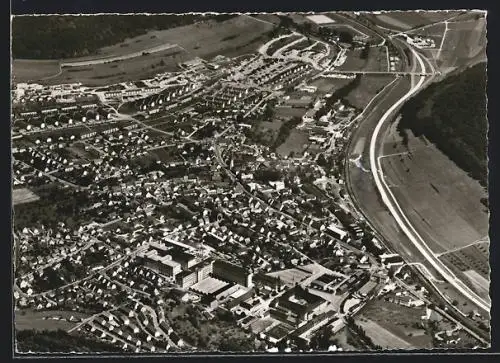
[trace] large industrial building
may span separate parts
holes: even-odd
[[[215,260],[213,267],[213,274],[218,277],[224,280],[236,283],[246,287],[249,287],[253,285],[252,278],[253,274],[245,268],[220,260]]]

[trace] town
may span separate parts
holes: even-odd
[[[370,337],[364,311],[375,304],[392,304],[411,322],[413,334],[408,341],[426,333],[435,348],[482,346],[484,340],[457,318],[415,270],[397,253],[387,245],[355,206],[345,175],[346,163],[353,163],[361,170],[364,166],[346,157],[352,134],[363,118],[365,108],[345,97],[363,81],[362,75],[345,67],[359,54],[387,48],[381,59],[388,62],[380,72],[393,72],[395,80],[404,73],[402,55],[384,45],[385,39],[358,31],[346,41],[342,32],[331,31],[333,20],[325,15],[303,16],[310,32],[282,29],[253,53],[236,57],[218,55],[208,60],[198,57],[179,63],[178,71],[159,73],[150,78],[95,87],[76,83],[50,85],[39,83],[17,83],[12,91],[12,132],[15,286],[16,314],[47,313],[44,318],[72,322],[68,332],[81,334],[112,345],[122,352],[248,351],[276,352],[382,349],[381,343]],[[414,35],[398,39],[418,48],[435,48],[434,40]],[[486,321],[487,317],[476,309],[469,317],[477,322]]]

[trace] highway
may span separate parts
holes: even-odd
[[[413,244],[425,258],[436,270],[439,274],[462,294],[483,310],[489,312],[491,304],[480,297],[452,273],[435,255],[412,225],[404,213],[386,182],[383,176],[383,172],[381,166],[380,161],[377,157],[379,150],[377,150],[378,141],[382,128],[387,120],[394,115],[396,110],[419,90],[427,79],[422,75],[417,84],[413,87],[393,104],[384,114],[377,124],[371,137],[369,149],[369,153],[370,167],[377,190],[381,197],[383,202],[388,209],[400,228]],[[425,73],[425,66],[421,57],[413,48],[410,48],[418,62],[422,72]]]
[[[368,145],[377,125],[382,124],[378,129],[380,148],[375,156],[376,160],[381,155],[381,146],[389,125],[394,119],[395,113],[409,97],[420,91],[432,82],[444,78],[435,71],[435,66],[426,58],[421,58],[415,51],[409,52],[413,59],[413,63],[404,51],[408,44],[404,42],[394,38],[394,44],[405,61],[407,67],[400,70],[415,74],[411,77],[396,77],[393,87],[385,88],[370,104],[370,108],[364,110],[362,120],[351,136],[347,148],[345,167],[345,179],[349,197],[352,201],[355,214],[370,225],[377,239],[391,251],[399,253],[407,262],[415,262],[422,263],[426,266],[426,270],[432,269],[432,275],[437,279],[450,280],[454,290],[466,297],[471,297],[475,299],[468,299],[472,305],[483,307],[489,314],[489,304],[478,298],[476,294],[455,277],[436,257],[407,220],[395,206],[397,202],[391,191],[384,182],[382,172],[379,167],[375,178],[371,172],[366,173],[352,164],[348,159],[353,159],[361,154],[361,161],[364,168],[368,169],[369,151]],[[465,326],[474,331],[485,340],[489,340],[487,334],[480,329],[446,298],[429,277],[418,268],[412,265],[412,269],[438,302],[449,308],[448,315],[452,315]],[[380,187],[386,196],[384,201],[378,187],[374,181],[377,177],[379,181]],[[386,201],[393,205],[392,212],[399,216],[399,222],[387,206]],[[423,70],[421,77],[417,76],[417,63]],[[398,223],[407,224],[406,232],[401,228]],[[430,77],[423,77],[430,72],[435,74]],[[434,269],[433,265],[439,266],[441,271]],[[405,232],[413,236],[411,241]],[[402,98],[397,106],[391,107]],[[420,251],[427,251],[426,256]],[[377,168],[377,162],[372,170]],[[427,70],[422,66],[423,62]]]

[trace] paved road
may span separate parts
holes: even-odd
[[[422,262],[427,268],[431,268],[435,277],[442,277],[441,273],[433,268],[431,263],[425,259],[420,250],[426,248],[421,246],[422,242],[414,238],[418,243],[412,243],[393,216],[390,210],[384,203],[375,183],[372,173],[365,173],[360,169],[355,167],[350,163],[346,161],[346,186],[356,208],[356,213],[360,215],[361,219],[365,219],[374,231],[378,239],[393,251],[397,251],[407,262]],[[414,80],[412,85],[408,77],[399,77],[393,89],[388,90],[382,95],[363,120],[354,133],[348,146],[347,159],[352,158],[354,150],[360,151],[356,144],[368,144],[375,128],[386,111],[404,95],[408,93],[421,79]],[[415,269],[426,285],[430,285],[432,293],[436,298],[450,309],[457,320],[466,325],[472,330],[476,330],[476,334],[483,335],[465,316],[446,300],[428,279],[426,275]],[[416,62],[420,63],[414,52],[412,52],[413,63],[402,50],[409,46],[403,41],[394,38],[393,42],[407,64],[401,68],[405,71],[415,72],[415,67],[410,71],[411,65]],[[367,168],[369,156],[368,146],[361,145],[362,160]],[[437,74],[433,77],[420,77],[426,80],[422,83],[419,89],[442,77]],[[459,287],[458,291],[466,291],[467,295],[474,297],[475,293],[469,294],[470,290],[467,286],[463,287],[462,283],[453,279],[455,285]],[[420,58],[431,73],[435,72],[434,65],[426,58]],[[432,262],[438,264],[439,262],[430,255]],[[481,306],[485,306],[483,302],[477,300]],[[392,110],[396,111],[397,107]]]
[[[417,93],[427,79],[422,75],[417,84],[413,87],[393,104],[384,114],[377,124],[371,137],[369,149],[370,167],[375,184],[383,202],[406,236],[425,258],[438,272],[447,281],[457,289],[463,295],[469,299],[481,309],[489,312],[491,304],[479,296],[453,274],[435,255],[412,225],[401,208],[384,178],[380,161],[377,157],[381,150],[379,143],[379,139],[383,126],[390,117],[395,116],[395,111],[405,102],[416,93]],[[411,48],[410,48],[418,62],[422,72],[425,73],[425,65],[420,55]]]

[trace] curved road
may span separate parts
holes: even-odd
[[[401,105],[416,93],[422,86],[426,80],[425,76],[421,76],[417,84],[400,98],[386,111],[377,124],[371,137],[369,151],[370,166],[377,189],[386,207],[387,207],[399,226],[412,243],[426,259],[436,270],[439,274],[462,294],[473,302],[480,308],[489,312],[491,304],[480,297],[452,273],[435,255],[412,225],[402,210],[392,192],[384,179],[379,157],[377,159],[377,143],[380,132],[385,123]],[[418,62],[422,72],[425,73],[425,66],[420,55],[412,48],[410,48]]]

